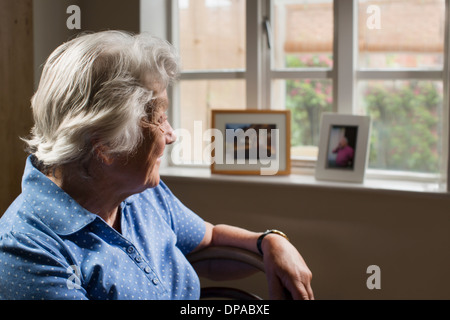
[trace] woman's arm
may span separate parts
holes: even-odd
[[[301,255],[296,249],[288,240],[281,236],[276,234],[269,234],[263,238],[261,245],[271,299],[284,299],[288,298],[299,299],[314,299],[314,297],[311,285],[312,274]],[[197,250],[210,246],[232,246],[249,250],[258,253],[257,244],[257,240],[262,233],[253,232],[242,228],[223,224],[215,225],[205,222],[206,226],[205,236],[200,244],[196,249]],[[285,294],[287,289],[289,295]]]

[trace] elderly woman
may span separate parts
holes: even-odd
[[[258,233],[227,225],[213,225],[204,221],[181,203],[160,179],[158,171],[165,146],[174,142],[175,137],[166,115],[168,104],[166,89],[178,74],[177,55],[168,43],[147,35],[132,35],[122,32],[109,31],[80,36],[58,47],[47,59],[38,89],[32,99],[32,108],[35,122],[30,138],[26,140],[30,155],[26,162],[21,193],[0,220],[0,299],[199,299],[199,278],[185,257],[189,252],[210,246],[223,245],[245,248],[263,254],[272,299],[282,298],[286,288],[294,298],[312,299],[311,273],[297,250],[283,237],[275,233]]]

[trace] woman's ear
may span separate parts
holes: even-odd
[[[98,144],[99,145],[95,146],[94,151],[95,157],[104,164],[108,165],[108,166],[113,164],[114,160],[114,157],[108,152],[108,148],[106,146]]]

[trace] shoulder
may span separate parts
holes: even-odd
[[[10,251],[18,255],[25,255],[27,251],[34,255],[39,251],[47,253],[51,252],[54,253],[61,251],[62,242],[56,234],[34,213],[33,208],[19,197],[10,207],[0,219],[0,254]]]
[[[29,205],[21,193],[9,207],[0,219],[0,235],[8,233],[17,231],[22,232],[29,232],[33,229],[33,225],[39,224],[41,222],[34,215],[32,206]]]
[[[37,299],[46,297],[58,299],[67,297],[78,298],[79,291],[66,292],[67,296],[58,296],[58,292],[63,292],[66,288],[66,281],[70,275],[67,270],[72,259],[62,239],[35,214],[33,207],[19,197],[4,214],[0,220],[0,263],[3,271],[0,275],[0,299]],[[55,290],[56,286],[60,289]]]
[[[54,256],[59,258],[63,256],[64,247],[61,238],[54,232],[50,226],[45,223],[36,212],[37,208],[24,199],[24,195],[20,195],[11,205],[0,219],[0,255],[5,255],[5,253],[10,252],[9,256],[14,255],[23,257],[28,254],[32,255],[36,255]]]
[[[69,263],[70,259],[69,255],[65,251],[61,242],[47,234],[38,231],[31,233],[20,232],[14,230],[0,235],[0,262],[3,271],[0,277],[0,300],[23,299],[29,300],[40,299],[85,299],[86,297],[84,290],[68,290],[67,284],[71,276],[70,267],[76,263]]]

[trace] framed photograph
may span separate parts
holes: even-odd
[[[290,173],[290,110],[212,110],[212,127],[214,131],[213,140],[211,173],[226,174],[267,175],[285,175]]]
[[[315,175],[316,179],[321,180],[330,180],[362,183],[364,180],[365,171],[367,164],[368,146],[368,142],[370,134],[371,121],[369,116],[364,116],[346,115],[331,113],[324,113],[322,116],[320,130],[319,152]]]

